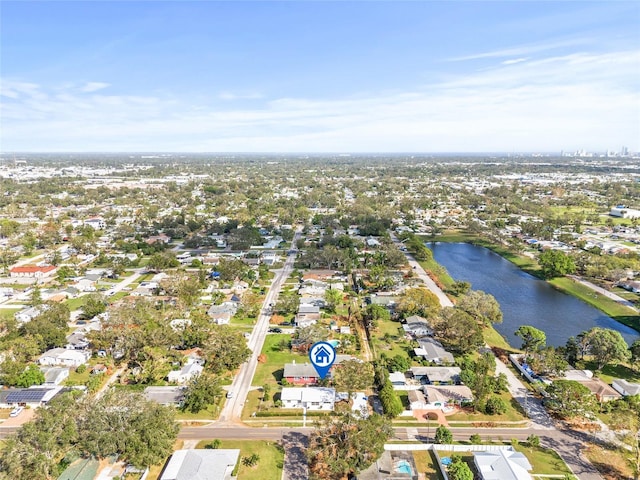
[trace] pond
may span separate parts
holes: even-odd
[[[545,332],[548,345],[559,346],[564,345],[568,338],[596,326],[618,330],[630,345],[639,336],[638,332],[620,323],[578,299],[554,289],[550,284],[524,272],[510,262],[486,248],[464,243],[443,243],[438,242],[426,244],[433,251],[434,259],[445,268],[455,280],[470,282],[473,289],[487,292],[494,296],[501,306],[504,318],[502,323],[494,326],[513,346],[521,346],[521,340],[513,334],[520,325],[531,325]]]

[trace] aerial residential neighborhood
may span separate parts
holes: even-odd
[[[312,186],[316,174],[301,173],[295,182],[280,177],[281,169],[291,170],[277,158],[257,168],[243,159],[221,162],[219,174],[193,160],[182,165],[186,175],[158,174],[174,163],[154,163],[152,171],[142,161],[73,169],[73,183],[67,181],[68,163],[35,157],[24,163],[5,161],[0,168],[6,193],[0,221],[2,362],[0,363],[0,434],[5,438],[2,465],[21,479],[36,467],[47,473],[40,478],[74,478],[78,470],[124,478],[253,478],[262,468],[267,478],[340,478],[326,472],[345,467],[356,478],[455,478],[455,471],[468,469],[479,479],[535,478],[537,475],[616,478],[598,467],[598,455],[620,458],[620,466],[632,456],[621,448],[630,441],[615,422],[632,414],[640,382],[638,373],[638,295],[632,290],[638,268],[635,219],[611,214],[610,205],[633,201],[637,182],[614,176],[603,183],[589,175],[590,166],[514,178],[489,170],[463,181],[454,178],[461,162],[396,159],[398,168],[347,159],[343,167],[363,172],[359,181],[316,159],[318,167],[335,169],[325,184]],[[527,293],[504,297],[502,291],[453,277],[436,260],[444,247],[465,246],[511,259],[535,290],[551,284],[571,295],[547,293],[558,311],[570,300],[612,321],[605,326],[588,324],[588,315],[552,330],[508,302],[523,302]],[[32,424],[42,435],[57,435],[47,419],[64,418],[79,434],[48,448],[48,461],[34,459],[13,466],[6,455],[25,455]],[[368,445],[344,444],[345,450],[367,448],[367,458],[340,466],[321,455],[325,438],[357,427]],[[509,215],[496,199],[507,193],[500,184],[522,197],[526,190],[532,210]],[[594,193],[554,194],[555,185],[571,180]],[[366,176],[371,169],[409,193],[406,197]],[[417,169],[438,169],[443,178],[435,182],[413,174]],[[555,202],[557,215],[547,217],[536,203]],[[571,198],[591,199],[581,209],[563,207]],[[239,189],[237,179],[249,175],[254,189]],[[608,200],[606,191],[627,189],[628,194]],[[582,432],[578,456],[571,435]],[[485,165],[464,159],[466,170]],[[138,442],[148,446],[141,451],[127,447]],[[158,420],[144,427],[144,414]],[[61,463],[71,449],[81,453]],[[295,442],[307,444],[303,458]],[[314,366],[328,364],[326,376]]]

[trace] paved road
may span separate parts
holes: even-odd
[[[578,276],[574,275],[568,275],[568,277],[577,282],[606,297],[617,302],[618,303],[629,308],[637,313],[640,312],[634,305],[633,303],[605,289],[585,280]]]
[[[252,352],[249,360],[242,365],[228,390],[233,396],[227,400],[221,412],[218,423],[223,425],[236,423],[241,421],[241,415],[258,363],[258,357],[261,351],[268,331],[271,312],[271,304],[275,304],[282,285],[293,270],[293,264],[297,255],[289,255],[282,269],[278,271],[265,297],[260,314],[249,339],[248,346]],[[292,245],[294,245],[300,233],[296,231]]]
[[[409,264],[414,271],[417,277],[421,279],[428,289],[437,296],[442,307],[453,307],[453,303],[431,278],[423,268],[409,252],[404,252]],[[403,248],[403,245],[395,235],[391,232],[391,237],[393,241],[399,249]]]

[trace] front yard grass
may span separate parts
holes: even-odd
[[[253,385],[258,386],[262,386],[267,383],[274,385],[278,385],[282,377],[283,369],[285,363],[290,363],[294,361],[302,363],[308,362],[308,356],[295,353],[292,353],[288,347],[280,348],[279,344],[282,342],[288,342],[291,337],[289,334],[267,334],[261,353],[266,356],[266,362],[258,364],[253,380]]]
[[[527,457],[533,468],[531,473],[535,475],[562,475],[571,474],[571,471],[559,455],[554,450],[542,447],[532,447],[526,446],[521,443],[516,445],[515,444],[515,449],[523,454]]]
[[[239,466],[237,478],[240,480],[260,478],[260,480],[281,480],[284,461],[284,450],[282,446],[275,442],[265,441],[227,440],[221,440],[220,448],[225,449],[240,449]],[[256,454],[260,457],[257,465],[253,467],[249,467],[242,464],[242,458],[250,456]],[[198,443],[197,448],[205,448],[211,441],[205,440]]]
[[[417,471],[425,475],[426,479],[431,480],[444,480],[437,465],[435,457],[431,451],[422,451],[414,451],[413,455]]]
[[[520,406],[511,396],[509,392],[504,392],[498,395],[498,396],[503,399],[507,406],[507,410],[504,414],[496,415],[488,415],[480,413],[474,413],[470,410],[460,412],[446,417],[449,422],[470,422],[482,424],[484,423],[501,422],[517,422],[526,420],[526,417],[524,416]]]

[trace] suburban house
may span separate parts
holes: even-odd
[[[159,243],[166,244],[170,243],[171,239],[169,236],[163,233],[160,233],[160,234],[148,237],[145,241],[147,244],[151,245],[155,243]]]
[[[458,367],[451,367],[440,366],[436,367],[411,367],[408,372],[410,377],[424,385],[451,385],[460,384],[460,380],[459,376],[462,370]]]
[[[334,407],[336,394],[334,388],[314,387],[283,387],[281,394],[281,399],[283,408],[305,408],[309,410],[321,410],[332,411]]]
[[[10,269],[10,278],[20,278],[41,279],[48,278],[54,275],[57,271],[57,267],[52,265],[41,266],[39,265],[26,265],[14,267]]]
[[[286,363],[284,367],[283,379],[287,381],[289,384],[298,385],[315,385],[320,378],[314,367],[309,363],[300,364],[294,363]]]
[[[223,303],[219,305],[213,305],[208,309],[207,314],[212,318],[216,315],[224,313],[228,313],[232,316],[236,314],[238,307],[237,302],[228,301]]]
[[[640,394],[640,384],[636,383],[632,383],[627,381],[623,379],[614,379],[612,383],[612,387],[619,393],[623,396],[631,396]]]
[[[490,451],[473,452],[475,466],[482,480],[531,480],[531,476],[528,472],[532,470],[533,468],[524,454],[510,449],[499,449]]]
[[[175,451],[160,476],[159,480],[231,480],[233,472],[238,462],[240,455],[240,449],[185,449]]]
[[[407,379],[404,373],[402,372],[397,372],[397,371],[389,374],[389,379],[392,385],[394,386],[398,386],[402,387],[406,385],[406,381]]]
[[[68,367],[40,367],[40,369],[44,375],[45,381],[43,385],[48,387],[55,386],[60,384],[69,377],[70,371]]]
[[[299,327],[306,327],[315,324],[320,318],[320,307],[316,305],[308,304],[299,304],[298,312],[295,317],[295,325]]]
[[[45,366],[55,366],[60,365],[70,367],[76,367],[85,363],[91,358],[91,352],[80,350],[71,350],[63,348],[53,348],[42,354],[38,360],[39,364]]]
[[[445,350],[440,342],[430,337],[426,337],[418,339],[419,348],[414,348],[414,352],[416,356],[421,357],[426,360],[437,364],[444,363],[454,363],[454,359],[453,355]]]
[[[22,324],[27,323],[50,308],[48,305],[43,304],[21,310],[15,313],[14,316],[17,322]]]
[[[76,331],[66,337],[67,344],[66,344],[65,348],[71,350],[83,350],[89,348],[89,342],[84,332]]]
[[[54,387],[45,387],[17,388],[12,388],[4,390],[0,390],[0,408],[11,408],[17,406],[28,406],[34,408],[44,405],[62,391],[63,387],[58,386]]]
[[[418,338],[432,335],[433,332],[429,325],[428,321],[425,318],[415,315],[408,317],[402,327],[406,333],[411,335],[416,338]]]
[[[423,387],[423,391],[417,390],[409,390],[408,395],[411,410],[421,410],[438,409],[445,410],[453,404],[460,404],[465,402],[469,402],[473,400],[473,394],[469,388],[465,386],[434,386],[428,385]]]
[[[169,382],[174,383],[182,384],[187,382],[196,376],[200,375],[203,370],[203,366],[198,363],[194,361],[187,361],[180,370],[173,371],[169,372],[167,378]]]
[[[622,396],[618,391],[600,379],[593,376],[593,372],[589,370],[579,370],[572,369],[565,371],[563,379],[577,381],[588,388],[592,392],[599,402],[607,402],[621,398]]]
[[[210,316],[213,322],[217,325],[228,325],[230,322],[232,315],[231,313],[227,312],[219,312],[221,313],[216,313],[210,314]]]
[[[147,400],[150,400],[165,406],[176,406],[181,404],[183,400],[185,387],[179,386],[152,386],[144,388],[144,395]]]
[[[89,226],[95,230],[103,230],[106,228],[106,224],[103,218],[95,217],[84,220],[83,225],[85,226]]]

